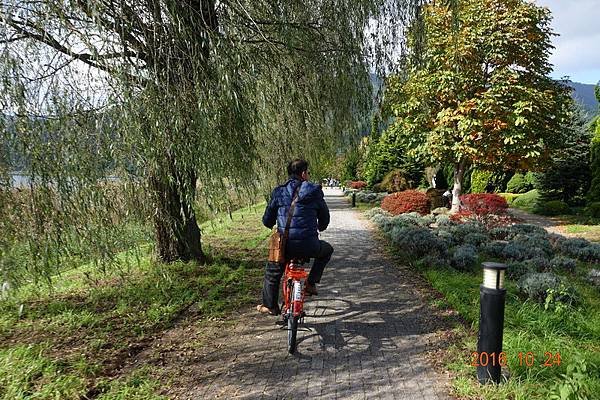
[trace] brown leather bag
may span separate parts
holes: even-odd
[[[278,231],[277,227],[274,227],[273,233],[271,235],[269,241],[269,256],[268,261],[275,263],[285,263],[285,252],[286,242],[288,238],[289,234],[289,228],[295,207],[296,202],[301,183],[296,189],[288,212],[288,216],[285,228],[283,234]]]

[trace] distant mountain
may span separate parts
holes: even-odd
[[[595,96],[595,92],[594,91],[595,85],[591,84],[586,84],[575,82],[569,81],[567,84],[574,89],[572,95],[575,100],[579,103],[590,116],[593,116],[597,114],[599,110],[599,104]]]

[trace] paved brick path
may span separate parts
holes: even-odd
[[[425,357],[425,352],[432,349],[436,337],[430,312],[416,294],[409,281],[403,278],[402,272],[385,259],[374,240],[369,225],[357,212],[350,209],[338,190],[326,189],[327,201],[331,210],[332,224],[321,236],[335,247],[335,253],[319,287],[319,295],[310,299],[306,305],[308,314],[305,326],[312,330],[299,333],[298,353],[293,356],[287,354],[287,333],[275,324],[276,319],[248,312],[228,334],[217,334],[213,342],[214,350],[203,356],[201,362],[205,369],[195,383],[193,392],[173,393],[179,398],[297,399],[311,398],[340,399],[447,399],[445,377],[435,372]]]

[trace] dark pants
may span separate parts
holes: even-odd
[[[307,280],[309,284],[319,283],[326,265],[329,261],[333,252],[333,247],[326,241],[319,240],[318,242],[302,246],[298,243],[290,243],[286,248],[286,258],[315,258]],[[279,283],[284,272],[285,264],[267,262],[265,271],[262,298],[262,304],[271,309],[278,309]]]

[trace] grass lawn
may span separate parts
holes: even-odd
[[[12,297],[0,301],[0,399],[77,399],[91,397],[99,399],[161,399],[160,386],[143,367],[123,374],[121,370],[126,362],[141,352],[153,338],[174,325],[182,316],[192,314],[207,325],[212,318],[220,317],[237,308],[255,302],[260,291],[263,263],[269,231],[262,227],[260,220],[264,205],[264,204],[234,212],[231,220],[228,215],[202,224],[203,244],[211,260],[204,265],[180,262],[167,265],[154,262],[152,244],[148,243],[137,249],[121,253],[118,258],[127,267],[115,268],[103,275],[87,264],[55,278],[58,284],[51,288],[30,285],[12,293]]]
[[[572,224],[564,225],[565,232],[569,234],[573,234],[586,239],[592,241],[600,242],[600,225],[586,225]]]

